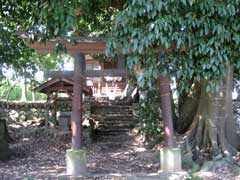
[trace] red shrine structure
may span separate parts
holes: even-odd
[[[77,43],[73,46],[69,41],[69,39],[64,39],[60,41],[65,45],[67,52],[75,58],[74,71],[64,72],[49,72],[47,76],[51,79],[44,84],[37,88],[39,91],[47,93],[48,95],[54,92],[66,92],[72,99],[71,130],[72,128],[72,149],[68,150],[66,154],[67,172],[72,175],[80,175],[86,173],[86,151],[82,149],[83,145],[82,136],[82,115],[83,103],[82,94],[84,93],[90,95],[98,95],[102,96],[111,94],[116,95],[122,92],[127,86],[127,78],[129,74],[125,67],[125,61],[123,56],[119,55],[114,63],[112,62],[101,62],[93,58],[88,58],[88,55],[93,54],[102,54],[105,52],[106,44],[106,40],[102,38],[82,37],[73,38]],[[181,169],[181,153],[179,149],[174,148],[173,133],[173,126],[171,109],[170,88],[170,83],[166,74],[160,74],[160,85],[161,103],[163,114],[165,141],[167,148],[161,150],[161,168],[165,171],[173,171]],[[49,41],[45,44],[37,42],[28,45],[41,53],[45,53],[52,52],[58,42],[57,39],[53,41]]]
[[[69,39],[65,39],[63,42],[67,49],[67,53],[68,53],[76,59],[77,53],[81,52],[84,56],[83,68],[84,76],[82,76],[84,89],[84,93],[96,97],[105,97],[114,100],[116,96],[121,96],[124,91],[127,87],[129,73],[126,69],[125,60],[123,55],[119,55],[116,59],[103,61],[95,55],[104,54],[106,41],[104,38],[76,37],[77,44],[72,46],[69,42]],[[66,93],[71,96],[73,88],[73,71],[53,71],[45,73],[45,78],[49,80],[47,81],[35,89],[35,91],[45,93],[49,96],[54,92],[62,92]],[[30,44],[30,47],[35,49],[38,53],[49,53],[53,51],[57,42],[58,41],[49,41],[45,44],[37,42]]]

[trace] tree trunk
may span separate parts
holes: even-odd
[[[11,87],[10,85],[10,87],[7,94],[5,99],[8,101],[10,97],[10,95],[13,89],[15,88],[16,84],[15,82]]]
[[[232,66],[228,66],[229,70],[226,79],[226,91],[227,93],[225,97],[226,101],[226,105],[227,113],[225,114],[226,118],[227,121],[225,131],[226,129],[226,137],[230,144],[237,149],[240,150],[240,135],[236,133],[236,126],[235,121],[233,115],[233,104],[232,100],[233,82],[233,75],[234,73],[233,68]]]
[[[21,101],[25,102],[26,100],[27,102],[27,86],[26,79],[25,76],[21,83],[22,94],[21,97]]]
[[[187,131],[191,124],[194,117],[196,113],[198,108],[198,104],[200,97],[201,92],[200,91],[201,89],[200,84],[196,84],[196,83],[191,85],[191,93],[180,93],[178,105],[178,111],[179,117],[176,119],[175,117],[174,126],[177,132],[181,134]]]
[[[32,102],[35,102],[35,93],[33,89],[33,83],[31,81],[31,85],[32,97]]]
[[[189,129],[186,133],[187,143],[191,148],[193,152],[193,159],[197,159],[199,156],[200,150],[206,151],[210,153],[214,156],[221,153],[227,155],[236,153],[239,146],[239,139],[234,128],[233,114],[232,103],[232,67],[228,66],[226,77],[222,80],[222,84],[219,92],[215,92],[207,93],[205,89],[205,82],[201,82],[200,93],[200,97],[197,110],[191,125]]]

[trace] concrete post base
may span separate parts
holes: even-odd
[[[164,172],[178,172],[182,170],[181,167],[181,150],[178,148],[162,148],[160,151],[160,159],[161,171]]]
[[[77,176],[83,176],[87,175],[86,158],[86,151],[82,149],[78,150],[76,150],[70,149],[66,151],[66,165],[67,173],[68,175]]]

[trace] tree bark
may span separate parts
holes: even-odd
[[[35,100],[35,92],[33,90],[33,83],[31,82],[32,95],[32,102],[35,102],[36,98]]]
[[[236,133],[236,126],[235,121],[233,115],[233,104],[232,100],[233,82],[233,76],[234,72],[233,67],[229,65],[228,68],[229,69],[227,73],[226,82],[226,92],[227,92],[225,97],[226,103],[225,105],[227,112],[225,115],[226,120],[227,122],[225,128],[226,133],[226,137],[230,144],[237,149],[240,150],[240,135]]]
[[[239,148],[239,135],[238,138],[233,125],[234,123],[233,119],[232,98],[232,68],[228,65],[226,77],[222,79],[222,84],[219,92],[214,91],[214,92],[207,93],[205,89],[206,82],[201,82],[200,93],[200,97],[197,110],[191,125],[189,129],[186,133],[187,141],[186,141],[191,148],[193,152],[194,159],[198,159],[200,151],[205,151],[209,152],[214,156],[221,153],[227,155],[234,154],[237,152],[236,149]]]
[[[25,76],[21,83],[22,94],[21,97],[21,101],[25,102],[26,100],[27,102],[27,86],[26,79]]]
[[[201,90],[200,83],[194,83],[196,84],[191,84],[191,88],[190,93],[186,93],[186,92],[180,94],[178,102],[178,111],[179,117],[174,122],[174,126],[177,132],[181,134],[187,131],[191,124],[197,111],[200,97],[201,92],[199,91]]]

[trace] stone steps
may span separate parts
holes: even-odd
[[[107,130],[112,129],[110,130],[119,129],[130,129],[129,125],[127,124],[116,124],[118,125],[115,124],[113,125],[103,125],[101,126],[100,124],[101,129],[100,127],[99,130],[102,129],[106,129]]]
[[[107,136],[116,135],[116,136],[120,134],[122,135],[123,134],[127,134],[127,131],[128,133],[130,129],[129,128],[125,129],[112,129],[114,128],[107,129],[103,128],[105,129],[98,129],[98,135],[102,135]]]
[[[118,136],[125,135],[130,131],[132,126],[133,126],[133,121],[132,106],[126,105],[107,105],[103,104],[105,105],[98,105],[94,107],[95,111],[96,117],[102,117],[103,118],[99,118],[99,128],[97,129],[97,133],[99,137],[106,136]]]
[[[114,117],[116,118],[112,117],[114,118],[108,117],[104,118],[104,122],[110,122],[108,121],[112,122],[113,121],[117,123],[118,122],[123,122],[127,121],[127,122],[132,120],[134,118],[130,117],[126,117],[122,116],[123,117],[116,117],[118,118]]]
[[[102,105],[95,105],[93,106],[99,108],[97,109],[102,109],[100,108],[105,109],[130,109],[133,107],[130,105],[112,105],[106,104],[108,105],[104,104]]]

